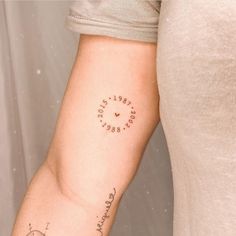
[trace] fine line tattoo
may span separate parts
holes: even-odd
[[[120,96],[113,95],[113,96],[108,97],[107,99],[103,99],[99,106],[97,110],[97,116],[102,127],[109,131],[114,133],[115,132],[119,133],[131,127],[132,123],[133,124],[136,117],[136,112],[133,105],[132,104],[127,98]],[[113,112],[115,114],[110,114],[111,115],[109,121],[105,116],[110,115],[106,113],[109,113],[109,108],[107,111],[107,107],[118,109]],[[122,108],[122,112],[117,108],[118,107]]]
[[[105,212],[102,217],[100,221],[99,219],[97,226],[96,231],[100,232],[100,235],[103,236],[103,226],[106,219],[107,218],[111,217],[109,216],[111,215],[108,215],[109,210],[111,207],[112,203],[114,200],[116,194],[116,190],[117,189],[113,188],[113,193],[110,193],[109,196],[109,200],[105,201],[106,207],[106,208]],[[98,219],[98,216],[97,217]]]
[[[46,232],[48,231],[48,227],[50,223],[47,223],[45,228],[44,231],[45,232],[43,232],[39,230],[34,230],[32,227],[31,223],[29,223],[29,233],[26,234],[26,236],[46,236]]]

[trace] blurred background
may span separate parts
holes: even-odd
[[[29,182],[35,172],[45,157],[52,135],[61,101],[70,73],[75,56],[79,40],[79,34],[71,32],[65,28],[65,19],[71,1],[0,1],[0,236],[9,236],[12,228],[15,217]],[[161,123],[154,133],[148,145],[136,176],[125,193],[120,205],[115,222],[110,236],[172,236],[173,206],[173,199],[172,180],[169,156]]]

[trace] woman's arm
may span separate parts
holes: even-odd
[[[158,92],[156,78],[156,44],[129,40],[124,40],[103,36],[81,35],[78,52],[66,90],[47,158],[38,171],[31,182],[16,220],[12,236],[43,235],[38,232],[33,234],[34,229],[40,231],[48,236],[76,236],[80,235],[87,236],[107,235],[110,231],[119,203],[123,194],[134,176],[147,143],[159,121]]]

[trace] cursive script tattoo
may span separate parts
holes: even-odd
[[[105,129],[109,132],[115,133],[115,132],[119,133],[131,127],[132,123],[133,124],[136,117],[136,112],[133,105],[132,104],[127,98],[120,96],[113,95],[113,96],[108,97],[107,99],[103,99],[99,106],[97,110],[97,116],[102,127]]]
[[[105,213],[103,215],[101,219],[102,220],[98,220],[100,221],[98,222],[96,231],[100,232],[100,235],[103,236],[103,226],[106,219],[107,218],[111,217],[109,216],[111,215],[108,215],[109,210],[111,207],[112,203],[114,200],[116,194],[116,190],[114,187],[113,190],[114,192],[109,194],[109,200],[105,201],[106,207]]]
[[[44,232],[43,232],[39,230],[33,230],[32,227],[31,223],[29,223],[29,233],[26,234],[26,236],[46,236],[46,233],[48,229],[49,224],[48,222],[45,228]]]

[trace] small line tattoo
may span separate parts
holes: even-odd
[[[26,234],[26,236],[46,236],[46,232],[48,231],[48,227],[50,223],[48,222],[46,225],[45,230],[44,228],[44,232],[39,230],[34,230],[31,224],[30,222],[29,224],[29,233]]]
[[[102,127],[106,129],[109,132],[116,133],[114,132],[119,133],[127,128],[130,128],[136,118],[136,112],[133,105],[132,104],[127,98],[119,95],[115,95],[108,97],[108,99],[103,99],[99,106],[97,110],[97,117],[98,117]],[[111,108],[117,109],[111,114],[111,119],[106,118],[107,114],[111,113],[111,110],[107,109],[107,106]],[[121,111],[116,107],[119,107],[123,110]],[[119,104],[121,106],[116,106]]]
[[[117,189],[113,188],[113,193],[110,193],[109,196],[109,200],[105,201],[106,207],[105,213],[103,215],[101,219],[101,220],[98,221],[96,231],[100,232],[100,235],[103,236],[103,226],[106,219],[107,218],[111,217],[110,216],[109,214],[108,216],[108,213],[111,207],[112,203],[114,200],[116,194],[116,190]],[[98,219],[98,216],[97,217]]]

